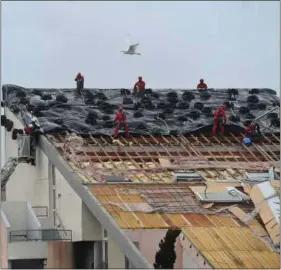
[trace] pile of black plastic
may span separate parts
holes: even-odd
[[[188,89],[184,90],[157,90],[147,89],[143,96],[135,95],[128,89],[84,89],[82,95],[74,89],[26,89],[22,87],[11,85],[4,85],[2,89],[4,104],[14,113],[32,112],[38,119],[42,128],[45,133],[55,133],[65,131],[73,131],[79,134],[106,135],[112,135],[115,124],[113,120],[119,106],[122,105],[125,110],[131,135],[151,135],[156,136],[174,134],[186,134],[200,132],[209,133],[211,129],[215,109],[223,104],[227,105],[227,115],[228,119],[226,132],[240,133],[254,119],[276,106],[280,103],[275,91],[270,89],[209,89],[203,92]],[[276,110],[260,120],[261,131],[265,133],[278,133],[280,129],[280,119]]]

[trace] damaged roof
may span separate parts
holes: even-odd
[[[68,161],[70,165],[80,176],[83,183],[112,182],[155,183],[168,183],[198,181],[223,181],[246,182],[250,185],[269,179],[269,168],[279,166],[280,142],[278,137],[273,134],[269,136],[265,136],[258,142],[249,147],[244,146],[241,142],[241,138],[233,135],[220,138],[207,137],[202,134],[198,136],[192,136],[149,137],[132,138],[129,142],[123,138],[115,140],[102,137],[96,138],[91,136],[83,137],[71,134],[46,135],[62,156]],[[110,178],[110,176],[118,177],[118,179]]]
[[[243,227],[201,227],[187,227],[183,229],[184,234],[200,252],[213,268],[218,269],[279,269],[280,265],[280,258],[278,253],[274,253],[265,243],[253,235],[253,233],[249,228]]]
[[[227,203],[206,204],[197,199],[193,189],[200,187],[204,188],[204,185],[196,184],[190,186],[186,184],[102,184],[92,184],[86,186],[92,192],[102,205],[115,219],[121,228],[126,229],[153,229],[182,227],[194,225],[205,226],[239,226],[240,222],[227,210],[233,203]],[[253,204],[249,202],[245,202],[240,205],[246,212],[250,212],[253,208]]]
[[[269,220],[257,208],[252,192],[259,183],[268,182],[276,189],[280,189],[280,170],[278,181],[275,176],[280,164],[280,145],[278,115],[273,113],[261,121],[264,127],[272,126],[264,132],[259,140],[248,147],[242,144],[241,125],[279,104],[279,99],[271,89],[239,89],[239,94],[236,100],[229,100],[228,94],[233,90],[221,89],[209,90],[210,97],[205,100],[197,90],[151,90],[150,97],[157,108],[147,107],[148,103],[131,96],[126,89],[114,89],[108,90],[86,89],[83,97],[69,89],[27,89],[15,86],[7,85],[3,87],[6,106],[19,117],[24,117],[26,109],[31,110],[37,115],[46,137],[77,175],[80,182],[99,203],[113,218],[121,229],[157,229],[180,228],[211,264],[214,268],[280,268],[277,259],[278,255],[263,243],[270,237],[275,245],[278,238],[276,224],[270,223],[274,227],[274,231],[264,224]],[[208,136],[214,108],[226,101],[234,103],[233,107],[228,109],[229,126],[226,136],[218,137]],[[111,137],[113,130],[112,120],[118,105],[130,97],[134,104],[124,104],[133,136],[130,140],[121,137],[115,140]],[[214,243],[202,241],[202,234],[208,239],[216,238]],[[177,106],[172,111],[164,111],[171,103]],[[239,116],[240,122],[230,117],[233,113]],[[155,118],[162,114],[165,123]],[[143,104],[139,109],[134,108],[139,101]],[[189,100],[182,100],[184,96],[195,97]],[[246,238],[245,244],[240,240],[232,238]],[[186,107],[178,107],[182,102],[186,102]],[[161,102],[165,103],[165,107],[159,106]],[[136,116],[136,112],[140,112],[142,116]],[[261,209],[269,209],[267,205]],[[204,108],[198,106],[204,103]]]
[[[245,125],[249,124],[253,119],[278,105],[279,101],[275,91],[270,89],[210,89],[202,92],[192,89],[146,89],[146,95],[143,99],[133,95],[130,89],[84,89],[82,94],[73,89],[41,89],[25,88],[13,85],[4,85],[2,89],[6,105],[15,113],[32,110],[40,122],[42,128],[45,133],[53,133],[65,130],[74,131],[79,134],[108,135],[113,134],[114,124],[113,119],[119,105],[123,105],[126,112],[130,133],[136,135],[151,135],[156,136],[174,134],[187,134],[195,132],[210,132],[215,109],[223,104],[227,104],[228,123],[226,127],[226,132],[230,131],[236,133],[243,131]],[[276,112],[272,112],[261,120],[261,131],[265,133],[279,132],[280,126],[280,121]]]

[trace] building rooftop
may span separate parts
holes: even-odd
[[[149,183],[172,183],[177,182],[177,176],[174,172],[181,173],[190,173],[184,178],[196,179],[202,181],[215,181],[219,180],[240,181],[251,178],[251,173],[256,172],[267,172],[269,167],[273,166],[278,167],[280,148],[280,142],[278,137],[273,134],[270,136],[265,136],[251,148],[247,148],[241,143],[242,137],[236,137],[231,133],[229,137],[224,137],[219,139],[215,137],[207,137],[202,134],[196,137],[194,135],[188,136],[152,137],[148,138],[142,137],[128,141],[123,138],[119,140],[111,140],[101,137],[100,138],[75,136],[71,134],[65,135],[46,135],[58,151],[70,164],[72,168],[78,172],[83,183],[107,182],[114,181],[107,176],[119,176],[118,182]]]
[[[252,231],[245,227],[235,227],[231,226],[219,227],[208,227],[199,226],[195,227],[187,227],[183,229],[184,234],[200,252],[213,268],[222,269],[276,269],[280,267],[280,257],[278,253],[273,253],[265,243],[253,235]]]
[[[130,133],[136,135],[151,135],[156,136],[174,134],[188,134],[192,132],[210,132],[213,119],[213,114],[216,108],[225,103],[227,107],[228,124],[225,132],[231,131],[239,134],[243,129],[243,125],[247,125],[250,121],[279,104],[279,100],[274,90],[268,89],[210,89],[205,92],[189,89],[182,90],[178,89],[146,89],[147,94],[145,98],[140,98],[133,95],[130,89],[84,89],[82,94],[73,89],[30,89],[12,85],[3,85],[4,98],[7,105],[13,112],[17,113],[25,107],[36,115],[45,133],[60,132],[64,130],[73,131],[79,134],[105,135],[112,135],[114,126],[113,119],[119,105],[123,105],[126,112]],[[261,130],[266,133],[279,132],[279,124],[275,121],[277,117],[274,112],[261,120]],[[266,128],[272,123],[270,130]]]
[[[115,219],[121,228],[126,229],[149,229],[172,228],[182,228],[186,226],[239,226],[240,222],[227,210],[234,203],[228,202],[221,203],[219,202],[213,204],[200,202],[195,194],[197,189],[201,187],[204,191],[205,186],[201,184],[194,184],[190,186],[186,184],[129,184],[93,184],[87,187],[94,194],[101,204]],[[253,210],[253,203],[244,201],[239,203],[241,208],[246,212]]]
[[[75,173],[75,187],[83,186],[93,198],[97,200],[98,208],[106,210],[121,230],[181,228],[186,236],[215,268],[279,268],[279,255],[271,246],[269,229],[265,226],[263,216],[253,215],[257,206],[251,193],[256,185],[265,181],[272,184],[276,189],[280,188],[280,140],[280,124],[277,113],[271,113],[261,121],[262,137],[248,148],[242,144],[242,127],[252,119],[279,104],[279,99],[274,91],[269,89],[239,89],[237,100],[229,100],[229,93],[233,93],[234,89],[209,89],[210,97],[203,96],[196,90],[148,90],[152,104],[130,96],[127,89],[85,89],[83,97],[69,89],[27,89],[17,86],[5,85],[3,89],[6,106],[22,120],[26,117],[28,111],[32,110],[42,126],[46,152],[63,158],[70,170]],[[213,121],[212,114],[217,106],[225,102],[232,102],[233,107],[228,109],[228,127],[225,136],[216,137],[208,136]],[[112,120],[118,106],[123,103],[126,110],[132,136],[130,140],[120,137],[114,140],[111,135],[114,127]],[[175,102],[177,107],[172,111],[167,111]],[[181,104],[177,99],[185,99],[185,107]],[[132,105],[128,100],[128,96],[134,101]],[[184,121],[179,121],[179,116],[184,116]],[[142,107],[135,109],[139,101]],[[205,110],[200,107],[199,103],[204,104]],[[143,116],[136,116],[136,112],[140,112]],[[165,118],[164,122],[155,116]],[[55,153],[48,152],[51,147]]]

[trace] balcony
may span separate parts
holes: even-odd
[[[39,230],[20,230],[10,231],[9,234],[9,243],[17,242],[38,241],[72,241],[72,232],[71,230],[67,230],[47,229],[43,229]]]

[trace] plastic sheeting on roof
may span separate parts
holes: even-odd
[[[175,89],[155,90],[147,89],[145,98],[137,97],[132,95],[129,89],[84,89],[82,94],[73,89],[29,89],[12,85],[3,85],[3,92],[5,103],[12,112],[24,114],[28,111],[33,111],[37,117],[45,133],[54,133],[66,130],[80,134],[87,134],[98,135],[103,134],[112,135],[115,126],[113,119],[119,105],[123,105],[126,112],[129,125],[130,133],[136,135],[166,135],[179,133],[186,134],[197,131],[206,132],[210,131],[213,120],[213,114],[216,108],[226,102],[227,106],[228,125],[225,129],[235,133],[243,131],[243,126],[251,120],[277,105],[279,101],[275,91],[268,89],[210,89],[206,92],[200,92],[196,90],[179,90]],[[273,112],[261,120],[261,132],[279,132],[280,128],[279,114]],[[271,129],[264,129],[270,125],[272,123]]]

